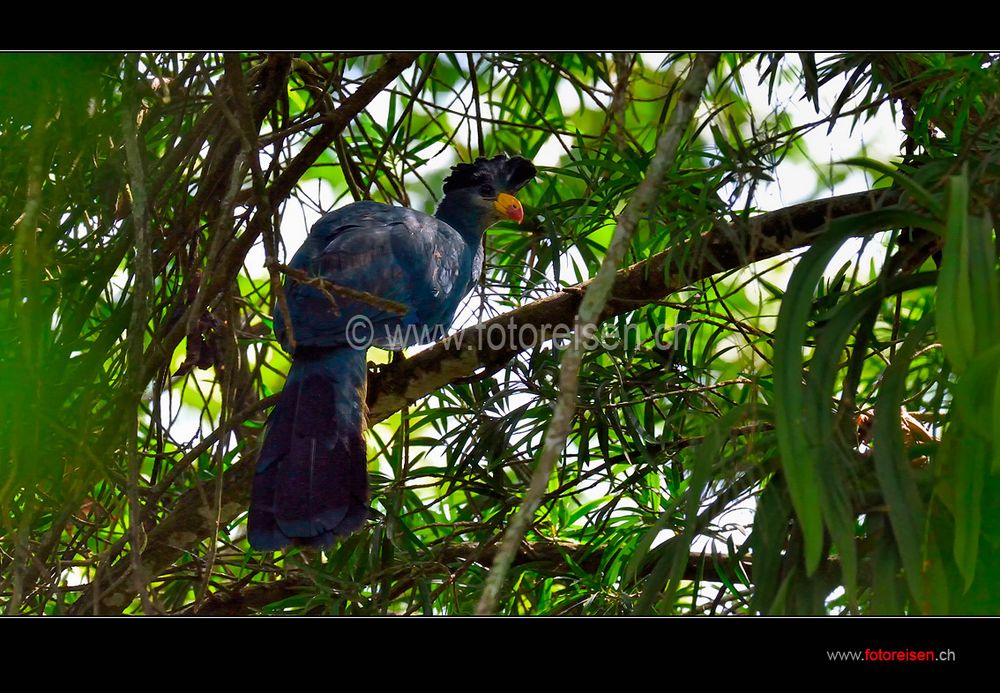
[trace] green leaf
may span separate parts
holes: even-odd
[[[876,401],[876,412],[873,425],[875,467],[880,487],[889,509],[889,515],[910,590],[922,613],[947,613],[948,591],[941,560],[933,543],[923,539],[926,520],[926,513],[913,477],[904,445],[900,409],[902,404],[907,374],[921,338],[929,331],[934,315],[928,312],[907,336],[884,375],[882,385]]]
[[[871,613],[875,615],[899,615],[903,613],[905,598],[905,586],[901,587],[898,575],[901,566],[898,552],[890,541],[883,540],[878,543],[873,552],[872,558]],[[871,534],[878,536],[873,530]]]
[[[982,521],[982,497],[985,478],[988,471],[989,453],[988,444],[976,435],[961,435],[961,426],[949,430],[949,434],[958,436],[955,446],[957,457],[955,468],[955,532],[954,551],[956,563],[965,581],[964,586],[967,591],[975,576]]]
[[[830,230],[825,234],[800,258],[783,298],[775,332],[774,362],[775,398],[775,420],[782,464],[786,477],[792,502],[802,526],[807,573],[811,574],[817,569],[822,554],[823,526],[820,492],[820,479],[817,468],[818,449],[802,436],[802,430],[811,428],[806,417],[815,417],[815,412],[806,409],[802,380],[803,358],[802,352],[807,336],[807,324],[811,310],[813,293],[824,270],[843,241],[852,232],[834,233]]]
[[[994,373],[994,389],[992,405],[993,417],[992,444],[993,456],[991,466],[991,473],[994,475],[1000,475],[1000,368]]]
[[[937,330],[946,354],[952,362],[955,372],[960,374],[964,371],[976,348],[975,331],[976,327],[971,288],[969,267],[971,251],[967,217],[968,187],[966,176],[952,176],[948,182],[948,200],[947,233],[940,273],[937,309]]]
[[[819,451],[816,462],[819,479],[820,501],[826,526],[838,548],[847,599],[853,608],[856,598],[857,551],[855,545],[855,514],[849,492],[851,481],[846,472],[852,464],[852,451],[845,448],[842,435],[837,434],[832,406],[833,389],[839,367],[839,357],[851,333],[867,314],[877,311],[884,297],[902,291],[931,285],[935,276],[932,272],[898,278],[886,285],[878,284],[837,307],[820,332],[808,374],[805,390],[805,410],[803,435],[813,449]]]
[[[862,157],[846,159],[840,164],[858,166],[870,169],[890,178],[910,195],[936,218],[944,218],[944,208],[935,196],[916,181],[896,168],[882,162]]]
[[[1000,373],[1000,343],[987,351],[978,355],[968,362],[966,371],[959,380],[954,389],[955,412],[967,431],[988,441],[994,440],[998,430],[996,426],[996,395],[999,387]]]
[[[785,547],[788,530],[788,522],[792,509],[778,484],[768,482],[763,491],[757,498],[753,529],[750,539],[753,558],[753,578],[756,586],[751,599],[751,609],[756,613],[770,615],[780,587],[779,582],[782,565],[785,559]]]
[[[968,248],[969,293],[972,298],[972,306],[975,329],[975,352],[982,352],[1000,343],[1000,282],[996,265],[997,261],[997,249],[993,240],[993,228],[989,218],[969,217],[967,222]]]

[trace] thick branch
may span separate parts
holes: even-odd
[[[759,215],[739,228],[720,223],[701,237],[680,247],[666,251],[618,272],[609,300],[601,315],[602,320],[638,309],[717,273],[732,270],[811,244],[830,220],[867,212],[892,205],[898,200],[898,193],[892,189],[844,195],[801,204]],[[368,388],[369,421],[378,422],[447,384],[473,375],[478,369],[497,369],[533,343],[516,340],[506,341],[501,348],[490,348],[487,336],[491,330],[504,329],[520,335],[543,334],[545,327],[572,327],[582,291],[589,285],[587,281],[467,329],[405,360],[395,362],[370,378]]]

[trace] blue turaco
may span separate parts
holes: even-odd
[[[483,231],[504,218],[521,222],[524,208],[513,195],[536,175],[536,168],[525,157],[500,155],[454,166],[443,187],[444,196],[433,217],[411,209],[365,201],[352,204],[324,215],[313,227],[288,266],[297,272],[385,299],[406,308],[403,314],[370,300],[348,298],[302,280],[303,276],[287,278],[284,287],[294,339],[293,345],[280,308],[275,309],[274,326],[277,338],[293,358],[283,392],[269,419],[256,470],[249,514],[249,540],[252,547],[264,551],[278,550],[290,544],[324,547],[362,527],[368,515],[367,453],[364,438],[367,345],[396,349],[440,339],[450,327],[460,303],[477,282],[484,266]]]

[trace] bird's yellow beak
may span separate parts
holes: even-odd
[[[499,193],[494,205],[498,212],[504,217],[515,221],[520,224],[524,217],[524,211],[522,205],[514,196],[504,193]]]

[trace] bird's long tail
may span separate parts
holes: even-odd
[[[364,439],[366,364],[365,352],[348,348],[300,349],[296,353],[282,394],[270,417],[256,470],[249,512],[248,538],[252,547],[264,551],[278,550],[289,544],[328,547],[336,537],[347,535],[361,527],[368,514],[367,456]]]

